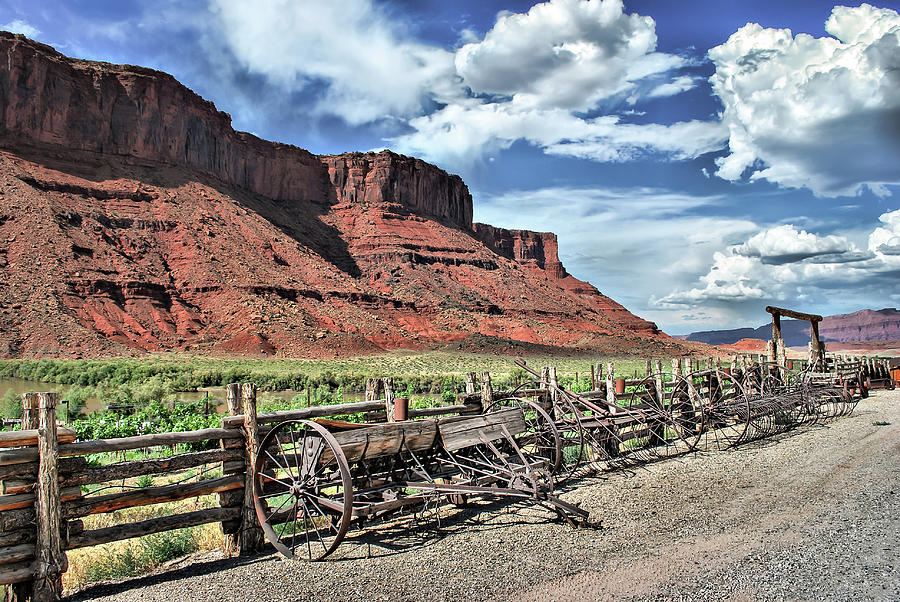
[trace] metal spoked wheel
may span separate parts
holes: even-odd
[[[550,473],[556,475],[563,463],[563,443],[558,429],[548,412],[534,401],[516,397],[511,397],[495,401],[485,409],[484,413],[496,411],[500,409],[513,407],[523,409],[526,426],[526,430],[514,437],[516,444],[523,453],[538,458],[544,458],[550,463],[547,467]]]
[[[668,398],[668,406],[663,408],[666,414],[668,427],[682,444],[683,449],[675,452],[685,453],[696,449],[703,435],[703,412],[697,392],[687,378],[679,376],[673,386]]]
[[[726,449],[745,441],[752,416],[749,398],[740,382],[730,374],[717,370],[696,375],[690,374],[685,377],[693,379],[701,396],[703,412],[702,420],[704,435],[700,445],[705,449]]]
[[[585,439],[585,431],[579,414],[569,399],[563,399],[554,406],[553,412],[556,426],[560,435],[562,446],[562,460],[557,480],[563,481],[575,475],[580,467],[587,461],[588,448]]]
[[[283,422],[274,427],[261,442],[255,465],[253,497],[258,519],[267,538],[279,552],[290,558],[299,557],[312,561],[323,559],[334,551],[342,541],[349,527],[353,512],[353,491],[350,470],[345,456],[335,438],[322,426],[312,421],[303,420]]]

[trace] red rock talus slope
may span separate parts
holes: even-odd
[[[625,351],[676,343],[589,285],[568,275],[557,257],[555,235],[472,225],[472,199],[463,181],[426,163],[389,152],[318,157],[296,147],[267,142],[231,129],[229,117],[163,73],[140,68],[74,60],[20,36],[0,33],[0,338],[0,355],[74,354],[91,355],[163,350],[298,355],[343,355],[393,348],[429,348],[488,340]]]

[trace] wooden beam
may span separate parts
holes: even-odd
[[[254,483],[254,468],[259,450],[259,436],[257,418],[257,386],[252,383],[242,383],[241,394],[244,410],[244,432],[246,448],[245,454],[247,465],[243,481],[244,491],[239,538],[239,555],[252,555],[261,550],[265,542],[265,537],[257,519],[253,495]]]
[[[29,446],[36,446],[38,439],[37,429],[29,429],[25,430],[0,432],[0,448],[20,447]],[[66,443],[75,441],[76,435],[74,428],[64,428],[57,428],[58,437],[60,443]]]
[[[383,399],[374,401],[365,401],[341,404],[315,406],[304,408],[266,413],[257,415],[257,425],[282,422],[288,420],[298,420],[324,417],[361,412],[367,412],[384,411],[385,405]],[[224,417],[222,421],[223,426],[232,428],[241,427],[244,421],[243,415]]]
[[[110,512],[121,509],[174,501],[216,493],[244,487],[244,477],[239,475],[233,475],[215,479],[198,481],[193,483],[181,483],[152,487],[148,487],[130,491],[96,496],[88,496],[81,499],[63,504],[63,517],[69,519],[95,514]]]
[[[776,314],[791,318],[813,322],[819,322],[823,320],[823,317],[819,315],[803,313],[788,309],[771,306],[766,306],[765,311],[771,314]]]
[[[120,480],[137,476],[177,471],[216,462],[240,459],[244,456],[242,450],[224,449],[214,449],[206,451],[184,454],[169,457],[121,462],[104,466],[87,468],[82,472],[73,474],[61,479],[61,485],[68,486],[95,484],[115,480]]]
[[[66,549],[73,549],[113,542],[181,528],[187,528],[210,523],[227,521],[238,518],[241,512],[239,508],[210,508],[191,512],[149,519],[133,523],[119,525],[86,531],[71,537]]]
[[[66,456],[85,455],[150,447],[174,445],[209,440],[217,440],[241,437],[241,433],[229,428],[210,428],[192,431],[150,434],[119,438],[95,440],[64,444],[59,446],[59,455]]]

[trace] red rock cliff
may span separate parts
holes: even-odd
[[[568,275],[558,257],[558,244],[556,235],[549,232],[537,232],[526,230],[509,230],[481,223],[474,223],[473,227],[476,237],[495,252],[520,263],[533,264],[557,279],[563,279]]]
[[[350,354],[396,348],[479,348],[483,345],[533,345],[626,352],[647,345],[673,345],[649,322],[640,319],[590,285],[567,274],[558,259],[556,235],[472,225],[472,199],[462,180],[422,161],[386,151],[319,157],[293,146],[269,142],[232,130],[229,117],[164,73],[142,68],[70,59],[22,36],[0,33],[0,355],[111,354],[145,351],[249,352],[294,355]]]
[[[23,36],[0,32],[0,54],[5,67],[0,72],[0,133],[8,140],[16,140],[31,144],[44,144],[111,155],[119,155],[193,168],[223,181],[275,199],[295,200],[322,197],[326,180],[321,162],[308,151],[288,145],[269,142],[231,128],[231,118],[165,73],[145,68],[69,59],[48,46],[31,41]]]
[[[418,159],[384,151],[380,153],[348,153],[340,155],[319,157],[327,167],[330,181],[337,201],[343,203],[383,204],[388,202],[398,204],[417,214],[434,217],[464,229],[472,228],[472,199],[467,187],[458,176],[448,174],[436,167]]]

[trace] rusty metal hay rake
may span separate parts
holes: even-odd
[[[754,364],[746,371],[705,370],[685,375],[675,387],[676,395],[697,397],[693,403],[702,413],[703,434],[694,449],[723,449],[782,433],[803,425],[813,424],[851,413],[860,399],[852,389],[833,382],[828,378],[823,378],[808,370],[795,375],[784,382],[776,366]]]
[[[788,383],[782,382],[776,368],[755,365],[744,373],[713,369],[676,376],[668,384],[655,375],[633,383],[624,395],[616,395],[616,405],[575,393],[551,383],[550,387],[555,393],[550,411],[563,442],[564,475],[569,476],[585,470],[613,469],[669,457],[696,450],[725,449],[787,431],[804,424],[813,424],[851,413],[860,397],[853,392],[862,390],[835,383],[829,374],[825,377],[809,371],[801,373]],[[515,364],[537,376],[522,359],[517,359]]]
[[[257,516],[268,540],[285,556],[317,560],[324,559],[338,547],[353,524],[388,517],[404,509],[418,510],[442,497],[458,498],[473,495],[518,499],[550,508],[570,523],[586,521],[587,513],[553,495],[554,474],[563,460],[562,442],[552,419],[540,405],[526,402],[520,407],[495,407],[483,415],[362,425],[335,421],[286,421],[275,426],[262,440],[255,465],[254,499]]]
[[[654,377],[650,376],[631,385],[624,395],[618,398],[615,404],[577,394],[557,385],[550,385],[555,394],[551,410],[557,429],[561,434],[564,445],[565,476],[570,476],[583,470],[614,469],[652,461],[685,453],[695,448],[703,433],[703,414],[695,403],[697,398],[665,391]],[[540,376],[520,358],[515,363],[535,376]]]

